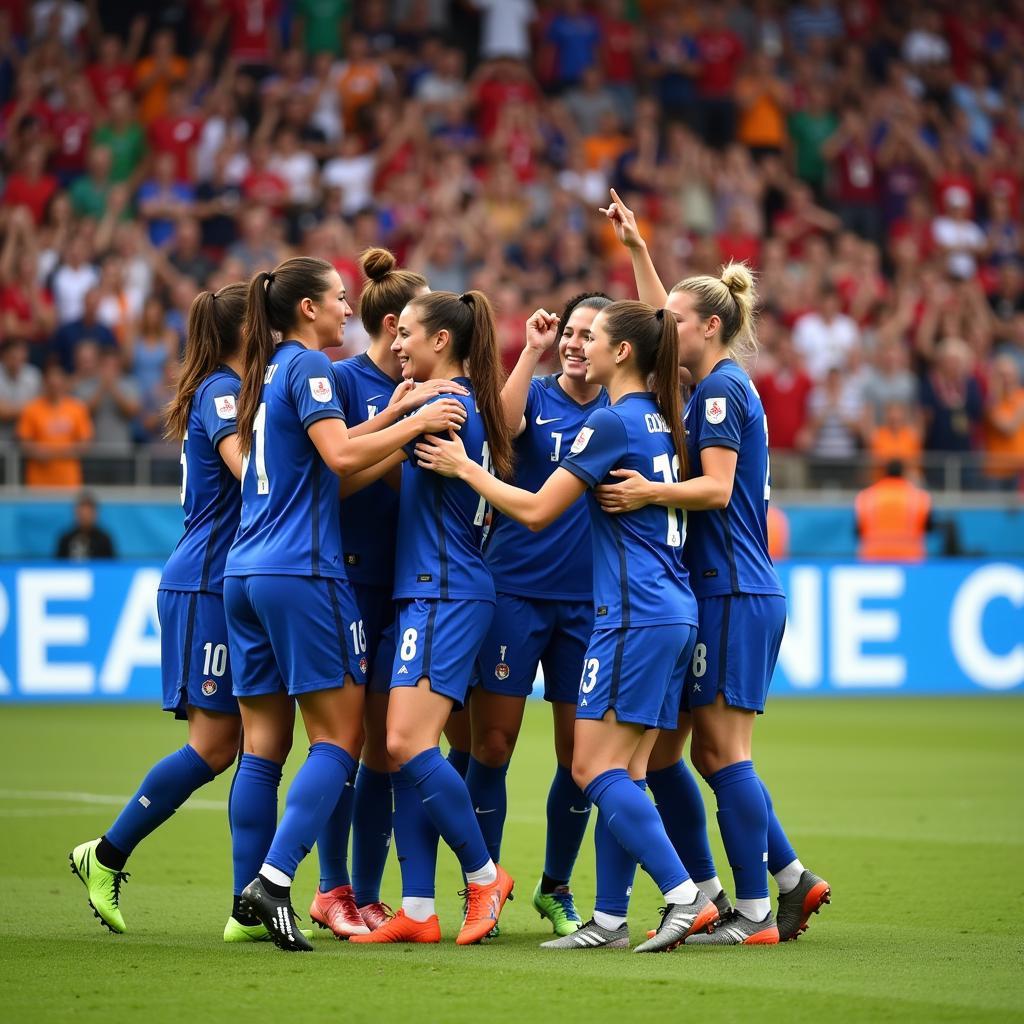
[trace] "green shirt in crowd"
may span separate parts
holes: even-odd
[[[143,161],[146,149],[145,134],[140,124],[133,123],[120,132],[109,124],[103,124],[96,129],[92,137],[93,144],[108,147],[112,152],[111,181],[117,183],[129,180]]]

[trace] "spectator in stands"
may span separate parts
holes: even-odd
[[[195,205],[195,191],[192,185],[176,177],[177,158],[169,151],[156,156],[153,161],[153,176],[142,183],[137,194],[138,211],[148,224],[149,239],[152,245],[159,248],[166,245],[173,238],[176,220],[193,214]]]
[[[38,396],[41,388],[42,376],[38,368],[28,362],[29,344],[16,337],[10,337],[0,343],[0,441],[7,441],[13,438],[15,427],[26,405]]]
[[[195,217],[183,217],[176,222],[172,242],[167,252],[167,260],[171,267],[180,274],[197,282],[203,288],[215,266],[203,250],[200,222]]]
[[[157,295],[150,295],[146,301],[136,330],[130,337],[125,349],[125,357],[136,385],[142,395],[152,393],[163,380],[165,367],[168,362],[177,359],[179,346],[176,333],[168,326],[164,301]]]
[[[972,278],[976,271],[978,258],[986,251],[987,243],[985,233],[971,218],[971,194],[960,186],[946,190],[944,213],[936,218],[933,224],[933,239],[939,253],[945,256],[947,270],[951,277],[962,280]]]
[[[58,360],[51,360],[43,371],[42,393],[25,405],[17,423],[16,432],[25,460],[25,484],[31,487],[80,487],[82,482],[81,456],[93,434],[91,419],[84,403],[69,394],[69,378]]]
[[[796,322],[793,331],[793,342],[811,377],[817,382],[821,382],[829,371],[844,366],[849,351],[860,342],[859,328],[853,319],[842,312],[840,296],[834,286],[827,284],[819,294],[820,308],[802,315]]]
[[[843,373],[838,366],[832,366],[825,374],[823,381],[818,385],[810,396],[808,420],[800,437],[801,446],[816,458],[829,461],[848,460],[857,453],[862,421],[862,405],[853,389],[844,387]]]
[[[947,338],[937,346],[935,361],[931,370],[921,380],[920,400],[925,420],[925,449],[930,452],[956,452],[965,453],[971,451],[975,428],[980,424],[983,410],[981,392],[977,381],[971,374],[971,354],[967,345],[959,338]]]
[[[880,424],[887,418],[886,409],[893,404],[902,405],[911,419],[917,407],[919,386],[916,378],[909,368],[906,348],[899,341],[887,341],[881,342],[873,355],[871,372],[865,377],[862,393],[865,409],[872,424]]]
[[[27,210],[14,210],[8,222],[8,232],[0,253],[0,337],[19,338],[29,342],[38,358],[56,325],[56,316],[52,296],[38,279],[38,255],[35,249],[35,236],[31,231]]]
[[[120,455],[130,453],[134,434],[133,424],[140,410],[138,383],[124,372],[121,352],[117,349],[102,349],[93,342],[84,342],[78,346],[75,355],[76,367],[73,394],[85,404],[93,424],[93,439],[99,447],[100,455]]]
[[[108,533],[97,524],[98,510],[95,498],[90,493],[82,493],[77,500],[74,509],[75,525],[59,537],[55,557],[62,560],[83,561],[116,558],[116,553],[112,539]]]
[[[85,315],[85,296],[99,284],[99,270],[91,260],[90,246],[87,238],[80,234],[74,234],[68,239],[62,259],[52,277],[52,288],[58,324],[63,325],[79,320]]]
[[[37,226],[42,223],[47,205],[59,188],[59,180],[53,175],[46,172],[47,149],[41,142],[31,146],[20,155],[17,170],[7,178],[2,200],[4,206],[12,208],[25,207],[28,211]]]
[[[147,147],[145,131],[137,119],[131,92],[126,90],[113,93],[109,99],[109,117],[97,127],[92,138],[93,145],[108,149],[111,154],[110,178],[112,182],[135,184],[147,152]]]
[[[895,460],[902,463],[908,477],[915,480],[920,478],[922,447],[922,437],[918,419],[913,413],[910,406],[903,401],[893,400],[884,404],[877,425],[872,424],[867,431],[867,445],[870,453],[874,474],[880,475],[886,465]]]
[[[989,380],[990,389],[985,411],[984,447],[986,454],[985,472],[993,487],[1003,490],[1018,490],[1024,488],[1024,389],[1016,362],[1008,356],[999,356],[992,362]]]
[[[76,320],[61,326],[55,334],[52,346],[52,352],[67,372],[72,372],[75,364],[75,351],[79,346],[88,342],[93,342],[101,349],[117,349],[117,340],[113,333],[99,318],[99,308],[102,295],[98,288],[90,288],[83,300],[82,316]]]
[[[773,481],[777,487],[800,487],[805,481],[802,456],[798,452],[805,441],[811,395],[814,389],[814,383],[803,367],[788,332],[782,331],[774,344],[770,368],[756,376],[756,383],[767,418],[772,461]]]

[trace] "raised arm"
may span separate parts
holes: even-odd
[[[611,221],[618,240],[629,250],[640,300],[658,309],[663,308],[667,300],[667,293],[657,273],[645,242],[638,230],[634,213],[623,202],[614,189],[610,189],[611,200],[610,207],[599,210]]]
[[[539,308],[528,320],[526,326],[526,343],[516,364],[506,381],[501,393],[501,401],[506,422],[516,437],[522,433],[526,425],[524,415],[531,383],[538,364],[557,336],[559,317]]]
[[[513,486],[494,477],[481,465],[469,459],[459,437],[451,431],[451,440],[427,436],[417,444],[415,451],[418,465],[446,476],[461,479],[471,487],[494,508],[535,532],[547,527],[569,508],[586,490],[586,483],[559,466],[536,493]]]

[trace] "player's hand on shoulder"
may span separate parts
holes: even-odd
[[[614,189],[610,189],[611,202],[608,208],[600,208],[600,212],[604,214],[611,222],[618,240],[628,248],[638,248],[644,245],[644,241],[638,230],[635,215],[624,203]]]
[[[424,437],[416,444],[415,451],[418,465],[448,477],[458,477],[461,469],[472,464],[467,455],[462,441],[454,431],[449,431],[449,441],[437,436]]]
[[[616,469],[611,471],[610,475],[619,478],[619,482],[599,485],[594,491],[594,496],[603,511],[613,514],[617,514],[636,510],[650,504],[648,489],[650,482],[637,471],[625,469]]]
[[[445,395],[469,395],[468,389],[454,381],[445,379],[437,379],[419,383],[411,381],[404,381],[397,386],[389,402],[389,406],[399,406],[399,411],[403,414],[409,414],[435,398]]]
[[[557,335],[560,318],[555,314],[550,313],[543,309],[537,309],[526,322],[526,348],[537,353],[544,353],[552,346]]]
[[[441,398],[422,407],[418,413],[421,428],[423,433],[441,433],[460,430],[467,417],[467,410],[463,403],[453,398]]]

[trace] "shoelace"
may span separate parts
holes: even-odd
[[[572,892],[566,888],[557,887],[551,895],[562,908],[563,912],[569,920],[581,920],[574,904]]]
[[[482,888],[478,886],[468,887],[457,894],[463,898],[465,907],[464,922],[468,920],[472,915],[481,913],[484,900]]]
[[[395,913],[391,906],[385,903],[378,901],[378,905],[383,911],[389,919],[393,919],[395,917]]]
[[[119,898],[121,885],[130,877],[130,873],[121,871],[112,872],[111,883],[113,890],[113,903],[115,907],[119,908]]]

